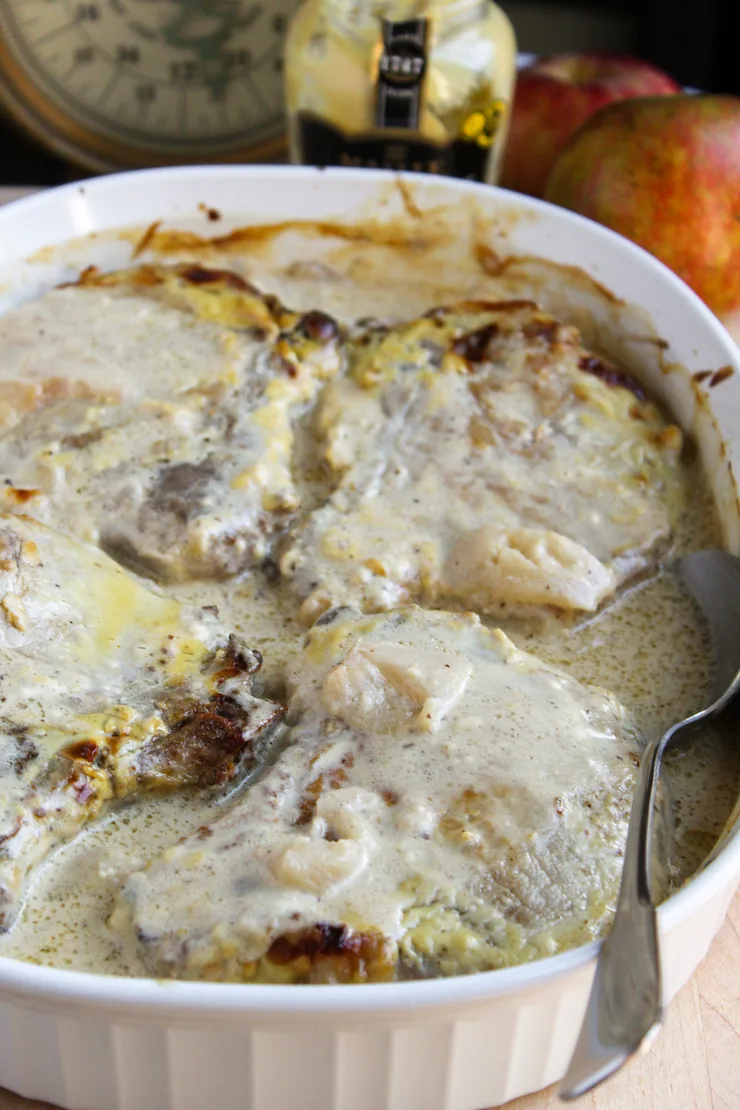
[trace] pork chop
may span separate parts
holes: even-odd
[[[111,799],[123,799],[143,792],[218,787],[246,771],[282,714],[282,707],[254,696],[250,690],[261,657],[228,632],[213,611],[186,606],[152,592],[98,550],[23,516],[0,516],[0,929],[12,925],[33,871],[56,845],[69,841]]]
[[[354,609],[331,610],[316,623],[290,679],[289,743],[275,764],[237,800],[223,818],[181,841],[124,880],[110,924],[150,975],[229,981],[344,982],[471,972],[518,963],[601,935],[615,904],[636,764],[637,737],[629,716],[611,693],[586,685],[518,650],[502,631],[489,631],[477,617],[409,608],[390,614],[364,617]]]
[[[390,327],[375,325],[353,336],[348,373],[328,384],[318,403],[315,425],[321,453],[334,488],[327,501],[301,521],[281,560],[282,572],[293,581],[309,623],[328,606],[352,603],[371,613],[410,603],[459,605],[486,614],[550,610],[592,612],[626,580],[655,563],[671,532],[671,516],[682,496],[677,462],[683,441],[680,430],[667,422],[636,381],[584,349],[576,329],[562,325],[528,301],[493,303],[469,302],[434,310],[411,323]]]
[[[0,318],[0,419],[7,431],[0,443],[0,508],[24,512],[78,534],[144,574],[170,581],[233,575],[268,558],[274,537],[301,505],[294,474],[294,424],[324,382],[340,368],[341,341],[337,324],[323,313],[289,313],[273,297],[263,296],[236,273],[189,264],[138,267],[108,274],[86,271],[78,285],[55,291]]]

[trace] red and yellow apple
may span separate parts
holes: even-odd
[[[683,278],[716,313],[726,318],[740,310],[740,97],[704,95],[629,100],[604,107],[581,128],[557,161],[547,184],[546,198],[612,228],[647,249]]]
[[[519,72],[511,116],[509,137],[503,163],[501,181],[502,186],[535,196],[542,196],[550,172],[558,156],[572,135],[589,117],[606,104],[627,98],[679,93],[681,89],[672,78],[649,63],[630,56],[601,54],[562,54],[540,59]]]

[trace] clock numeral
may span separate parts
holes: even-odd
[[[252,56],[250,51],[246,49],[240,49],[236,50],[225,50],[223,55],[225,66],[229,69],[250,69],[252,62]]]
[[[141,104],[151,104],[156,98],[156,89],[154,85],[150,84],[143,84],[136,87],[134,91],[135,99]]]
[[[74,51],[74,62],[77,64],[85,64],[92,63],[94,59],[94,48],[91,44],[85,46],[77,47]]]
[[[286,30],[287,24],[287,20],[285,14],[279,13],[272,18],[272,30],[277,34],[281,34]]]
[[[95,3],[80,3],[77,7],[77,19],[80,21],[95,21],[101,18],[100,6]]]
[[[116,52],[117,61],[122,64],[135,64],[139,62],[140,58],[139,47],[122,44],[119,44]]]
[[[189,61],[174,62],[170,64],[170,76],[171,80],[178,80],[191,81],[197,77],[198,69],[197,64],[193,61]]]

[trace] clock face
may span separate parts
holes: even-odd
[[[19,115],[32,113],[49,127],[61,128],[60,119],[94,148],[97,137],[109,151],[119,145],[125,165],[125,150],[150,153],[150,160],[206,157],[231,148],[247,148],[279,136],[283,130],[283,43],[287,26],[300,0],[0,0],[0,31],[3,41],[3,71],[12,108],[23,99]]]

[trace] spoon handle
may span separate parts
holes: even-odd
[[[601,950],[585,1016],[577,1044],[559,1092],[561,1098],[567,1100],[579,1097],[616,1071],[657,1033],[662,1019],[662,986],[656,912],[652,897],[650,873],[653,811],[662,754],[675,729],[645,750],[638,775],[625,848],[625,858],[615,918]]]

